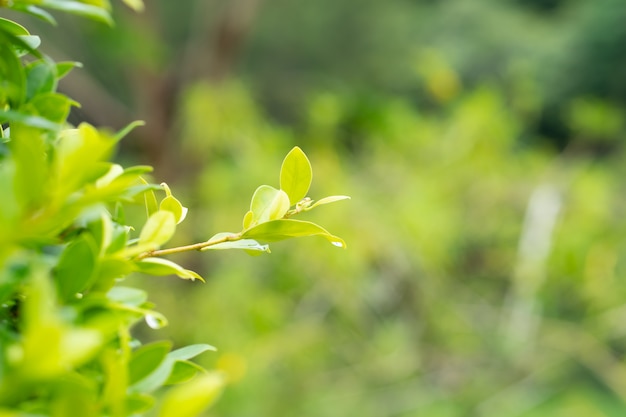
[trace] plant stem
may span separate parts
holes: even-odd
[[[236,233],[238,234],[227,235],[218,239],[211,240],[188,245],[165,249],[147,251],[140,254],[137,257],[138,260],[144,259],[150,257],[158,257],[178,253],[197,250],[201,250],[204,248],[216,245],[221,243],[240,240],[241,238],[241,233]]]

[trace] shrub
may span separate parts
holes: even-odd
[[[40,39],[15,22],[0,17],[0,231],[0,415],[63,416],[115,416],[140,415],[155,407],[155,391],[164,386],[177,385],[166,392],[159,405],[159,416],[196,416],[218,396],[225,380],[218,372],[209,372],[189,360],[214,347],[201,343],[172,350],[172,342],[159,341],[144,345],[131,334],[131,326],[143,319],[153,329],[166,325],[166,318],[153,309],[144,290],[122,286],[123,279],[136,271],[151,275],[174,275],[191,281],[202,280],[200,275],[162,257],[172,253],[193,250],[242,249],[254,254],[269,252],[268,242],[303,236],[322,236],[336,246],[345,247],[345,243],[317,224],[291,218],[318,206],[347,198],[339,195],[314,201],[307,197],[313,174],[307,157],[297,146],[285,157],[280,172],[280,188],[263,185],[256,189],[239,233],[219,233],[204,242],[164,249],[188,211],[165,184],[151,184],[143,178],[152,170],[147,166],[124,167],[110,161],[117,142],[141,122],[135,122],[116,133],[83,123],[75,128],[66,122],[71,109],[79,104],[57,91],[58,81],[80,64],[73,62],[55,62],[37,50]],[[27,1],[0,2],[0,6],[24,12],[54,23],[53,16],[36,5],[90,17],[107,23],[111,21],[107,2],[61,0]],[[126,216],[127,207],[142,204],[148,214],[143,224],[133,224]],[[130,6],[138,10],[144,6],[138,0],[124,0]]]

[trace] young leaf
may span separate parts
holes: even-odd
[[[137,12],[140,12],[144,10],[144,4],[142,0],[122,0],[126,5],[132,9]]]
[[[56,69],[57,79],[59,80],[63,78],[74,68],[81,68],[82,66],[83,65],[79,62],[71,61],[67,61],[63,62],[57,62],[56,65]]]
[[[176,223],[174,215],[168,211],[159,210],[149,217],[140,234],[139,241],[138,240],[139,245],[147,244],[152,245],[155,247],[159,247],[168,241],[173,235],[176,229]]]
[[[164,397],[161,409],[158,415],[160,417],[194,417],[198,416],[216,400],[220,395],[225,384],[224,377],[219,373],[213,372],[198,377],[187,383],[171,389]]]
[[[284,191],[276,189],[267,185],[262,185],[257,188],[252,198],[250,209],[254,217],[254,222],[261,223],[282,218],[288,210],[290,206],[288,195]]]
[[[288,219],[280,219],[271,221],[257,225],[245,231],[241,236],[243,239],[248,238],[267,242],[271,242],[283,240],[295,237],[314,236],[321,236],[325,238],[335,246],[345,248],[347,244],[340,238],[330,234],[327,230],[316,224],[311,222]]]
[[[312,180],[312,170],[311,165],[307,157],[299,147],[294,147],[287,155],[283,161],[280,172],[280,188],[289,196],[290,206],[294,205],[305,197],[310,187]]]
[[[250,227],[251,227],[254,222],[254,214],[252,211],[248,211],[245,215],[243,221],[243,228],[244,230],[249,228]]]
[[[335,202],[345,200],[351,198],[348,196],[343,196],[339,195],[341,196],[331,196],[323,198],[317,201],[313,204],[306,208],[305,207],[305,211],[308,211],[318,206]]]
[[[176,275],[181,278],[193,280],[197,279],[201,281],[204,281],[202,277],[194,271],[188,270],[173,262],[165,259],[152,257],[153,258],[145,258],[135,263],[139,272],[157,276]]]
[[[173,196],[169,187],[166,183],[162,183],[161,185],[164,189],[166,193],[166,197],[161,201],[160,206],[160,210],[169,211],[173,213],[175,217],[176,223],[179,224],[184,220],[187,214],[188,210],[186,207],[184,207],[180,201]]]
[[[132,122],[123,128],[114,135],[114,138],[118,141],[125,137],[128,134],[137,127],[144,126],[146,122],[139,120]]]
[[[252,251],[261,252],[270,252],[268,245],[263,245],[256,241],[252,239],[239,239],[237,240],[229,241],[218,243],[214,245],[208,246],[201,249],[202,251],[211,250],[238,249],[248,250]],[[226,236],[232,236],[232,233],[222,232],[224,233],[219,233],[212,237],[208,242],[210,242],[213,240],[218,240]]]
[[[156,196],[153,190],[149,189],[144,192],[145,205],[146,209],[147,216],[149,217],[155,213],[158,209],[158,205],[157,201]],[[145,185],[150,185],[144,178],[140,178],[141,183]]]

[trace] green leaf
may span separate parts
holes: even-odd
[[[12,38],[0,31],[0,118],[2,118],[3,106],[7,103],[17,108],[24,101],[25,93],[26,76],[19,59],[14,50],[10,47]]]
[[[188,360],[193,358],[205,352],[210,351],[218,351],[214,346],[206,344],[193,344],[195,345],[190,345],[180,348],[169,353],[168,357],[175,360]]]
[[[335,202],[345,200],[351,198],[349,196],[345,196],[339,195],[341,196],[331,196],[323,198],[317,201],[313,204],[306,208],[305,211],[308,211],[318,206]]]
[[[94,289],[105,291],[109,290],[114,284],[116,280],[127,276],[135,270],[134,264],[129,260],[119,257],[106,257],[100,261],[96,272],[97,276],[94,281]]]
[[[54,156],[54,163],[56,174],[56,191],[59,198],[63,198],[81,188],[87,183],[91,182],[94,172],[94,168],[98,163],[107,159],[112,152],[115,142],[111,137],[97,130],[89,124],[83,123],[76,129],[66,129],[61,132]]]
[[[37,114],[55,123],[61,124],[65,122],[70,112],[71,106],[77,106],[77,103],[66,96],[58,93],[39,93],[28,103],[29,107],[34,108]]]
[[[155,401],[154,397],[149,395],[138,393],[134,393],[136,394],[131,394],[126,397],[126,410],[129,415],[143,415],[149,411],[154,405]]]
[[[239,249],[270,253],[269,246],[267,245],[263,245],[256,241],[252,239],[237,239],[239,240],[228,241],[219,243],[209,246],[202,248],[201,251],[212,250]],[[236,236],[235,234],[226,232],[222,232],[215,235],[210,239],[209,238],[208,242],[220,240],[228,236]]]
[[[262,185],[258,187],[253,195],[251,203],[250,210],[253,214],[253,220],[252,224],[258,224],[282,218],[289,209],[289,198],[285,192],[266,185]]]
[[[57,62],[56,64],[56,68],[57,80],[59,80],[65,77],[72,69],[77,68],[82,68],[82,64],[80,62],[70,61],[66,61],[64,62]]]
[[[173,388],[165,394],[161,408],[158,417],[194,417],[198,416],[207,408],[215,402],[220,395],[225,384],[225,380],[221,373],[213,372],[195,378],[189,382]]]
[[[137,12],[142,12],[144,9],[144,4],[142,0],[122,0],[126,5],[132,9]]]
[[[249,229],[242,234],[241,238],[249,238],[265,242],[271,242],[283,240],[295,237],[314,236],[321,236],[325,238],[335,246],[345,248],[347,244],[340,238],[330,234],[327,230],[316,224],[311,222],[289,219],[281,219],[260,224]]]
[[[147,216],[149,217],[155,213],[158,209],[158,205],[157,201],[156,196],[153,190],[148,190],[144,192],[144,197]],[[148,185],[148,183],[145,179],[141,178],[139,179],[143,184]]]
[[[136,262],[136,266],[139,272],[142,272],[151,275],[161,276],[176,275],[181,278],[193,280],[197,279],[204,282],[203,278],[200,275],[193,271],[185,269],[179,265],[171,261],[161,258],[151,257],[153,258],[146,258]]]
[[[114,135],[114,138],[118,141],[125,137],[127,135],[133,130],[137,127],[144,126],[146,122],[139,120],[132,122],[123,128]]]
[[[15,164],[15,187],[16,195],[22,206],[29,209],[40,206],[45,196],[47,187],[49,180],[49,167],[46,157],[46,145],[44,137],[40,131],[31,127],[20,124],[13,124],[11,128],[11,133],[12,139],[9,145],[13,153]]]
[[[280,172],[280,188],[289,196],[290,206],[294,205],[307,196],[312,180],[312,167],[305,153],[298,147],[294,147],[287,155],[283,161]]]
[[[170,211],[174,214],[177,224],[180,224],[185,218],[187,214],[188,209],[181,204],[179,200],[178,200],[173,196],[169,187],[166,183],[162,183],[161,185],[164,189],[166,193],[166,197],[161,201],[160,206],[160,210]]]
[[[128,306],[138,307],[144,304],[148,299],[147,293],[144,291],[136,288],[117,286],[110,289],[107,293],[107,298],[112,302]]]
[[[16,36],[23,35],[29,35],[28,30],[23,26],[11,20],[6,19],[0,17],[0,30],[1,30]]]
[[[36,116],[18,111],[10,110],[0,110],[0,122],[19,123],[35,128],[53,131],[61,130],[62,126],[43,117]]]
[[[11,6],[16,10],[29,14],[38,18],[52,25],[56,25],[56,21],[52,15],[46,11],[38,7],[31,5],[26,5],[18,3]]]
[[[202,344],[197,344],[184,347],[171,352],[166,355],[165,359],[160,362],[159,366],[143,378],[132,385],[131,392],[149,392],[153,391],[166,383],[170,377],[177,361],[186,361],[204,352],[211,350],[216,350],[213,346]]]
[[[93,281],[97,257],[97,251],[95,243],[89,234],[84,234],[68,245],[61,255],[60,259],[55,271],[55,279],[57,286],[57,291],[60,298],[65,301],[70,301],[75,299],[76,294],[85,290]]]
[[[176,228],[176,223],[174,215],[171,212],[159,210],[149,217],[140,234],[138,245],[146,244],[155,246],[153,247],[159,247],[168,241],[174,235]]]
[[[113,24],[110,14],[106,9],[99,6],[93,5],[71,0],[41,0],[38,5],[40,6],[58,10],[91,18],[98,21],[111,25]]]
[[[167,385],[179,384],[190,380],[200,372],[204,372],[204,368],[192,362],[188,361],[176,361],[170,374],[167,380],[164,384]]]
[[[167,341],[162,341],[144,345],[133,352],[129,362],[129,384],[132,385],[139,381],[140,381],[158,369],[165,359],[172,346],[171,342]]]
[[[56,68],[53,63],[48,62],[45,60],[38,60],[26,66],[26,100],[30,100],[38,94],[54,92],[57,86],[56,79]]]

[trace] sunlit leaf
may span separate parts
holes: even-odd
[[[139,245],[143,244],[154,245],[155,247],[159,247],[168,241],[174,235],[176,228],[176,223],[174,215],[168,211],[163,211],[159,210],[149,217],[140,234],[139,241]]]
[[[38,4],[40,6],[88,17],[101,22],[111,25],[113,24],[109,11],[99,6],[93,5],[71,0],[40,0]]]
[[[215,372],[199,376],[189,382],[173,388],[164,396],[162,405],[158,417],[194,417],[198,416],[206,409],[215,402],[220,395],[224,387],[225,383],[224,377],[219,373]]]
[[[184,279],[196,280],[196,279],[204,281],[202,277],[194,271],[188,270],[173,262],[162,258],[150,257],[141,260],[135,263],[139,271],[151,275],[161,276],[174,275]]]
[[[312,170],[311,165],[307,157],[299,147],[294,147],[287,155],[283,161],[280,172],[280,188],[289,196],[290,205],[294,205],[305,197],[306,197],[312,181]]]
[[[135,11],[140,12],[144,10],[144,4],[142,0],[122,0],[126,5]]]
[[[253,218],[255,223],[263,223],[268,221],[282,218],[289,208],[290,207],[289,198],[285,192],[266,185],[262,185],[257,188],[252,198],[250,209],[254,216]]]
[[[283,240],[296,237],[315,236],[321,236],[325,238],[335,246],[345,248],[347,244],[340,238],[330,234],[327,230],[316,224],[311,222],[288,219],[281,219],[259,224],[249,229],[242,234],[241,238],[249,238],[264,242],[271,242]]]
[[[117,286],[110,289],[107,293],[107,297],[109,300],[120,304],[137,307],[143,305],[147,301],[148,297],[146,292],[142,290],[136,288]]]
[[[312,209],[318,206],[335,202],[345,200],[351,198],[348,196],[330,196],[321,199],[315,202],[304,210],[307,211]]]
[[[260,252],[270,252],[268,245],[263,245],[256,241],[252,239],[239,239],[237,240],[221,242],[210,246],[207,246],[201,249],[202,251],[211,250],[238,249],[248,250]],[[222,232],[217,234],[211,238],[208,242],[214,241],[218,241],[226,237],[230,236],[234,236],[234,234],[226,232]]]

